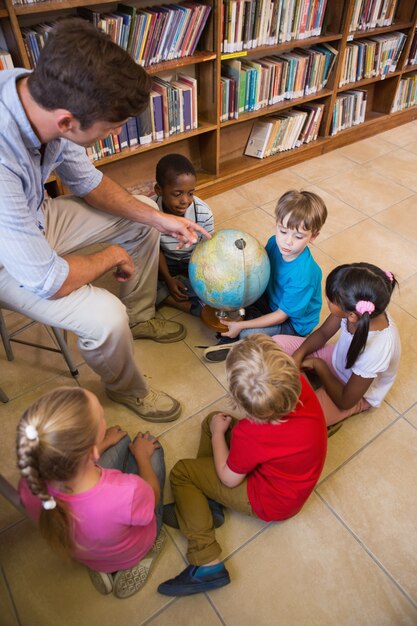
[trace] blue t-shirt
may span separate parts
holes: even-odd
[[[302,336],[308,335],[318,323],[322,304],[321,289],[322,272],[312,255],[308,247],[296,258],[290,262],[284,261],[275,240],[275,235],[267,241],[266,250],[270,261],[271,269],[270,279],[267,288],[268,303],[272,311],[281,310],[286,313],[296,332]]]

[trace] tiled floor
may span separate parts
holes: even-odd
[[[5,501],[0,498],[0,626],[140,626],[236,625],[325,626],[393,626],[417,624],[417,492],[416,485],[417,461],[417,122],[412,123],[334,152],[212,198],[208,203],[213,207],[217,227],[241,227],[265,243],[274,228],[273,209],[279,194],[292,187],[311,189],[323,195],[329,209],[329,219],[312,250],[325,275],[339,262],[370,261],[397,273],[401,288],[392,300],[391,311],[402,333],[403,355],[398,380],[381,408],[349,419],[329,442],[328,458],[319,484],[299,516],[282,523],[269,524],[229,512],[218,534],[233,584],[210,594],[176,600],[156,594],[157,584],[184,568],[185,543],[179,532],[168,529],[168,544],[143,591],[125,602],[96,594],[83,567],[60,561],[41,539],[36,529]],[[196,346],[214,343],[214,335],[196,319],[165,308],[163,315],[177,317],[187,326],[188,334],[183,342],[166,346],[144,341],[135,342],[137,359],[154,384],[177,396],[183,404],[183,414],[177,422],[154,428],[165,448],[168,469],[181,457],[195,455],[201,420],[209,410],[228,407],[223,364],[207,364],[202,361],[202,350]],[[18,479],[13,450],[16,424],[23,408],[48,389],[60,384],[73,384],[60,357],[17,345],[13,364],[0,354],[1,372],[0,383],[12,400],[0,408],[0,470],[14,485]],[[106,398],[95,375],[80,362],[80,383],[98,394],[105,407],[108,424],[119,423],[132,434],[147,425]],[[13,327],[18,317],[8,313],[7,322]],[[70,347],[79,361],[74,338]],[[164,496],[170,501],[169,485]]]

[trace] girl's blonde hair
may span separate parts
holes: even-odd
[[[226,371],[230,393],[235,401],[248,415],[252,420],[266,422],[277,421],[293,411],[299,399],[301,388],[300,373],[292,357],[286,354],[271,338],[258,332],[247,337],[229,351],[226,361]]]
[[[84,389],[71,387],[60,387],[42,396],[25,411],[20,420],[17,431],[16,449],[18,466],[22,475],[26,480],[31,492],[43,502],[50,500],[47,481],[69,481],[76,473],[82,460],[86,457],[95,444],[98,432],[98,422],[91,413],[89,397]],[[71,555],[73,547],[71,536],[71,514],[64,502],[56,499],[57,506],[51,510],[41,509],[40,528],[42,534],[54,549],[67,556]]]

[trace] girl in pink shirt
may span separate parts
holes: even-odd
[[[133,595],[143,586],[156,557],[161,550],[165,535],[161,533],[162,519],[162,494],[165,477],[164,455],[160,443],[148,432],[138,433],[132,443],[127,434],[117,426],[106,429],[103,409],[95,395],[81,388],[61,387],[43,396],[25,411],[18,426],[17,437],[18,466],[23,476],[18,486],[21,500],[31,518],[39,524],[41,532],[52,547],[86,565],[95,588],[104,594],[113,592],[116,597],[123,598]]]

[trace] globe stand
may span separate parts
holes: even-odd
[[[230,311],[218,310],[213,308],[206,304],[202,309],[201,316],[202,321],[210,328],[220,333],[227,332],[227,327],[220,322],[224,321],[241,321],[243,318],[239,310],[235,311]]]

